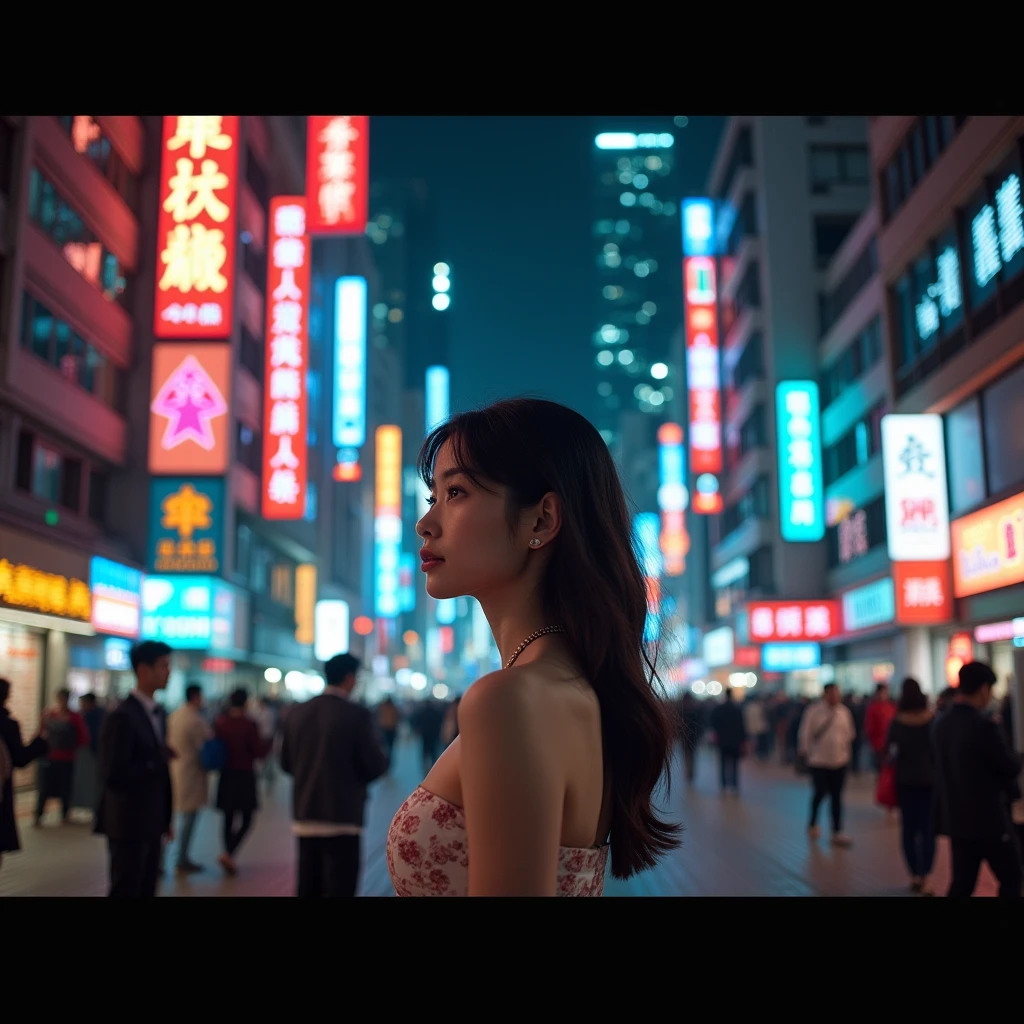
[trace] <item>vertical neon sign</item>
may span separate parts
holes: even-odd
[[[824,498],[818,385],[812,381],[786,381],[778,384],[776,394],[777,430],[781,532],[783,540],[789,542],[817,542],[825,535]]]
[[[333,440],[336,447],[342,449],[358,449],[366,443],[366,349],[367,281],[361,277],[341,277],[336,283],[335,306],[335,368],[333,414]]]
[[[686,324],[687,368],[690,426],[690,466],[695,478],[692,505],[695,514],[718,514],[723,506],[718,477],[723,467],[716,273],[713,238],[713,207],[710,199],[686,199],[682,203],[684,301]]]
[[[400,611],[400,569],[402,524],[401,520],[402,432],[397,425],[378,426],[376,433],[376,505],[375,528],[375,613],[378,618],[396,618]]]
[[[431,366],[426,371],[426,429],[428,433],[449,418],[449,370],[443,366]]]
[[[644,641],[650,643],[657,641],[660,631],[660,580],[663,564],[659,543],[660,522],[657,513],[646,512],[635,514],[633,522],[634,546],[645,576],[648,608],[644,630]]]
[[[685,557],[691,546],[685,523],[685,511],[688,506],[688,493],[685,483],[685,462],[682,427],[674,423],[663,423],[658,431],[659,453],[659,476],[658,505],[661,512],[661,551],[664,558],[664,571],[666,576],[681,576],[685,570]]]

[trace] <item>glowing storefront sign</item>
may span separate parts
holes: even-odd
[[[1018,617],[1010,621],[1006,621],[978,626],[974,632],[974,640],[980,644],[986,644],[1024,639],[1024,617]]]
[[[337,279],[335,293],[335,369],[333,396],[333,440],[336,447],[342,449],[358,449],[366,443],[366,353],[367,331],[367,283],[364,277],[344,277]]]
[[[943,423],[941,416],[929,414],[884,415],[881,422],[883,465],[889,556],[892,561],[940,561],[950,558],[950,532],[947,493]]]
[[[934,625],[952,620],[954,611],[949,560],[928,562],[894,562],[892,566],[896,601],[896,621],[901,624]]]
[[[426,372],[426,429],[428,433],[449,418],[449,392],[450,388],[449,371],[445,366],[430,366]]]
[[[732,627],[725,626],[711,631],[703,636],[702,653],[702,659],[707,668],[711,669],[732,664],[735,650],[735,637]]]
[[[295,576],[295,598],[294,603],[296,624],[295,639],[298,644],[313,645],[315,638],[315,617],[317,586],[317,566],[311,563],[296,565]]]
[[[194,650],[232,650],[234,645],[236,599],[233,588],[219,579],[207,576],[149,576],[144,578],[142,589],[142,637],[167,643],[174,648]]]
[[[1024,582],[1024,492],[954,521],[951,526],[953,557],[954,595],[961,598]]]
[[[346,601],[335,599],[325,599],[317,602],[315,609],[315,625],[314,656],[319,661],[324,662],[338,654],[348,653],[350,641],[349,618],[349,607]]]
[[[156,338],[199,339],[231,337],[235,276],[236,202],[239,129],[239,116],[164,116],[161,154],[160,199],[157,229],[158,244],[154,312],[154,331]]]
[[[90,560],[90,579],[92,594],[92,624],[98,633],[110,634],[131,639],[138,638],[140,631],[141,597],[143,574],[139,570],[96,556]]]
[[[890,623],[895,620],[896,608],[894,583],[890,576],[851,590],[842,595],[842,618],[845,633],[855,632]]]
[[[91,599],[89,585],[82,580],[42,571],[28,565],[10,562],[4,557],[0,562],[0,601],[11,606],[83,621],[91,623]]]
[[[684,200],[684,207],[691,211],[689,219],[683,221],[683,276],[685,307],[690,434],[689,439],[690,468],[695,478],[691,503],[694,513],[713,514],[721,512],[723,507],[718,476],[722,471],[723,462],[716,277],[715,261],[708,253],[713,227],[713,210],[709,200]]]
[[[149,471],[156,475],[195,474],[222,475],[227,471],[229,457],[228,418],[232,357],[231,346],[227,344],[185,344],[159,343],[153,346],[152,390],[149,438]]]
[[[395,618],[400,613],[399,578],[402,531],[401,511],[402,499],[402,431],[397,425],[378,426],[376,434],[375,597],[375,614],[380,618]]]
[[[682,426],[672,423],[665,423],[658,429],[659,455],[659,486],[657,498],[661,516],[661,530],[660,545],[664,560],[664,571],[666,576],[680,576],[685,570],[685,559],[690,547],[690,539],[686,528],[685,511],[688,506],[689,494],[686,486],[685,461]]]
[[[1010,263],[1019,251],[1024,249],[1024,209],[1021,202],[1020,180],[1016,173],[1011,173],[996,190],[996,208],[989,204],[984,205],[973,218],[971,225],[974,276],[979,289],[987,286],[1005,264]]]
[[[148,567],[158,574],[181,573],[214,574],[220,570],[220,550],[223,540],[225,485],[223,478],[153,478],[150,483],[149,557]]]
[[[777,436],[779,463],[779,490],[782,539],[788,542],[814,542],[823,539],[825,531],[820,419],[818,385],[812,381],[786,381],[778,384],[776,391]]]
[[[304,197],[273,197],[270,203],[269,221],[266,342],[265,347],[262,500],[262,517],[271,520],[292,520],[304,518],[307,491],[308,329],[311,246],[306,231],[306,213]]]
[[[784,672],[806,670],[821,667],[821,649],[819,643],[768,643],[761,648],[761,663],[763,670],[771,672]]]
[[[747,607],[750,639],[755,642],[767,642],[827,639],[842,632],[841,613],[839,603],[833,600],[816,601],[760,601],[750,602]]]
[[[365,233],[368,216],[369,117],[364,115],[309,116],[307,123],[307,173],[306,196],[308,207],[307,227],[311,234],[361,234]]]
[[[635,550],[646,579],[648,609],[645,621],[644,638],[645,642],[655,642],[660,634],[660,578],[664,565],[659,543],[660,525],[659,517],[656,513],[645,512],[636,514],[633,521],[633,533]]]

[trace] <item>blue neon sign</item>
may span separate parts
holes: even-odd
[[[426,372],[426,428],[427,434],[448,419],[450,414],[449,403],[450,380],[448,368],[441,366],[430,366]]]
[[[812,381],[786,381],[778,384],[776,394],[777,429],[781,531],[783,540],[789,542],[817,542],[825,535],[824,498],[818,385]]]
[[[821,648],[819,643],[770,643],[764,645],[761,650],[762,668],[770,672],[783,672],[818,668],[821,664]]]
[[[415,610],[415,574],[417,570],[417,558],[413,553],[403,552],[400,557],[399,570],[399,602],[401,613],[408,613]]]
[[[142,638],[162,641],[177,649],[208,650],[229,650],[234,648],[236,599],[233,587],[217,578],[206,576],[145,576],[142,585]]]
[[[380,618],[396,618],[401,611],[400,580],[401,546],[402,523],[400,517],[392,514],[384,514],[376,516],[375,523],[375,615]]]
[[[682,200],[682,212],[683,254],[687,257],[714,255],[714,239],[713,235],[714,219],[714,212],[712,200],[705,198],[690,198]]]
[[[633,521],[634,544],[637,556],[648,582],[648,612],[645,619],[644,641],[650,643],[656,641],[660,633],[659,609],[652,599],[658,594],[656,588],[663,569],[662,553],[660,547],[660,519],[657,513],[644,512],[636,514]]]
[[[367,283],[364,277],[342,277],[337,280],[335,295],[335,358],[333,400],[333,441],[336,448],[361,448],[366,442],[366,358],[367,330]]]
[[[984,289],[1004,265],[1010,264],[1018,253],[1024,249],[1024,207],[1022,207],[1020,181],[1017,174],[1011,173],[996,190],[996,208],[989,204],[984,205],[973,218],[971,225],[974,273],[975,281],[979,289]]]
[[[441,599],[437,602],[436,614],[437,622],[442,625],[450,625],[454,623],[456,619],[457,609],[457,601],[453,598]]]

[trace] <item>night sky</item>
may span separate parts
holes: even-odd
[[[590,416],[596,400],[594,373],[589,372],[594,311],[594,253],[589,231],[592,219],[591,145],[601,123],[590,117],[373,117],[371,131],[371,175],[385,177],[412,177],[425,179],[435,205],[440,245],[437,257],[452,266],[452,308],[446,315],[452,318],[452,411],[519,394],[533,394],[563,402]],[[691,118],[686,128],[674,128],[677,154],[683,153],[683,191],[700,193],[725,118]]]

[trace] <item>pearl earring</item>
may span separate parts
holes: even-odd
[[[530,546],[535,548],[540,546],[541,542],[540,538],[532,538],[530,541]]]

